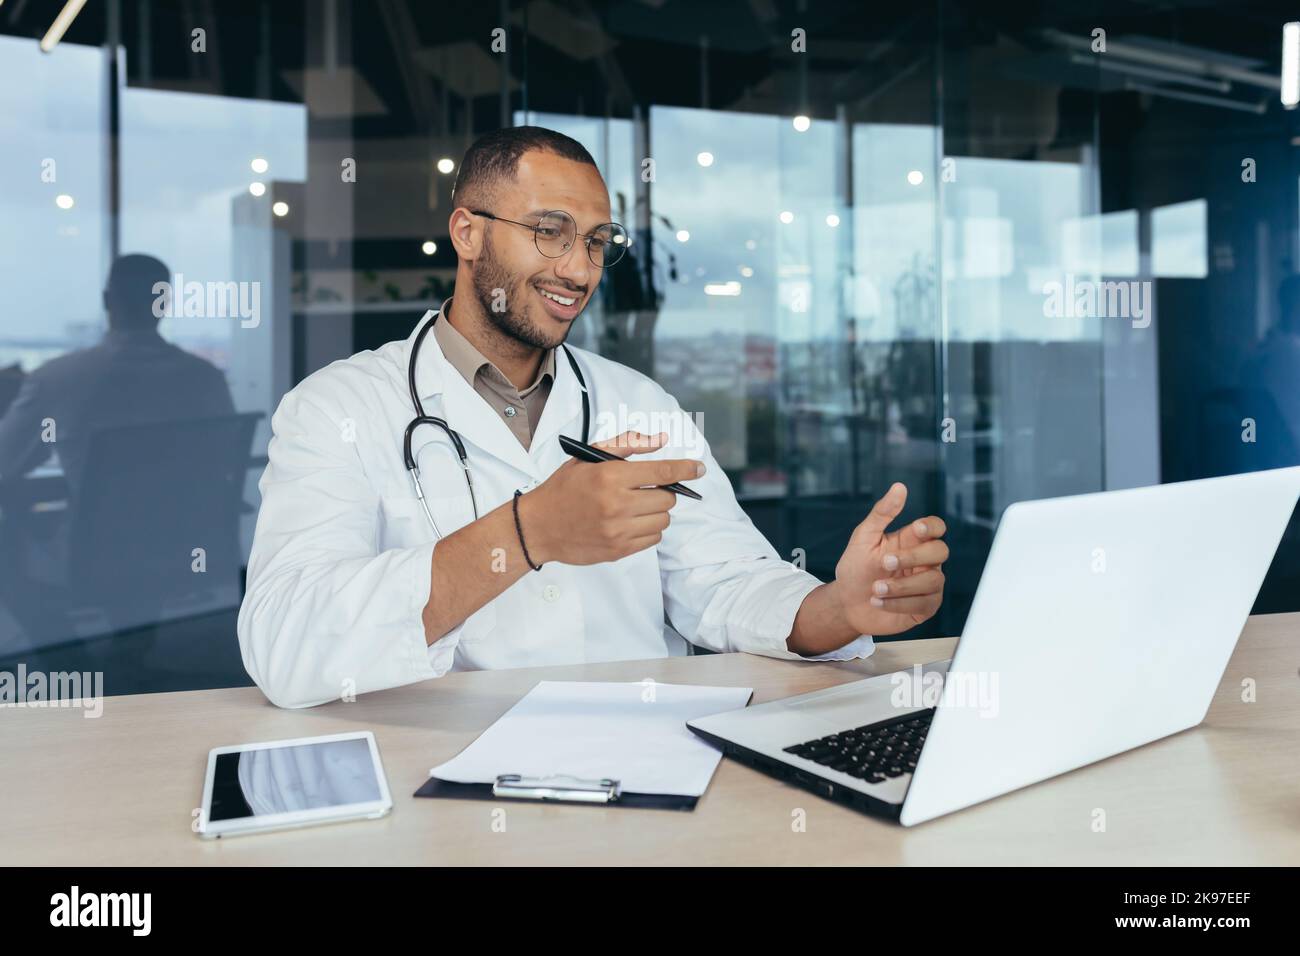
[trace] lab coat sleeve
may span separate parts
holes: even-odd
[[[703,501],[681,498],[670,512],[670,524],[659,545],[661,581],[667,615],[675,630],[692,643],[718,652],[743,651],[778,658],[800,660],[847,660],[869,656],[874,648],[871,637],[863,635],[832,652],[808,658],[790,651],[786,643],[801,603],[822,581],[782,559],[739,506],[729,482],[698,429],[669,396],[674,408],[672,421],[682,423],[672,444],[655,457],[702,459],[706,465],[706,476],[689,484],[703,496]]]
[[[260,483],[262,499],[249,566],[247,591],[238,618],[238,634],[245,668],[269,699],[281,707],[308,707],[348,695],[396,686],[442,675],[450,669],[457,639],[456,630],[428,647],[421,616],[430,594],[433,544],[379,551],[380,501],[342,424],[349,415],[320,393],[304,389],[310,379],[284,397],[273,418],[268,464]]]

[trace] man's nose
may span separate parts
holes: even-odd
[[[582,237],[576,237],[567,252],[556,261],[555,270],[556,275],[574,286],[587,287],[592,279],[592,273],[596,270],[588,256],[586,245]]]

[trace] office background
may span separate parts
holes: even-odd
[[[960,633],[1001,510],[1014,501],[1300,464],[1300,113],[1282,108],[1283,24],[1295,14],[1283,3],[981,3],[934,0],[898,5],[780,0],[548,0],[474,3],[413,0],[89,0],[50,53],[39,48],[63,0],[0,1],[0,414],[19,407],[27,377],[61,359],[54,381],[73,397],[51,424],[79,447],[75,474],[63,458],[0,462],[0,669],[103,670],[108,694],[246,684],[234,632],[273,409],[288,388],[325,363],[402,336],[451,290],[455,263],[445,230],[456,163],[476,134],[527,121],[579,138],[597,159],[635,244],[577,325],[571,340],[652,375],[696,415],[746,510],[781,553],[827,579],[852,527],[893,479],[910,486],[909,515],[937,511],[950,523],[947,604],[916,636]],[[114,261],[133,252],[155,257],[184,281],[231,290],[232,299],[163,318],[157,332],[184,353],[106,332],[104,288]],[[1255,611],[1300,610],[1300,537],[1293,519]],[[218,370],[230,397],[195,399],[194,380]]]

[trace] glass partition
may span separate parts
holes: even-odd
[[[893,480],[909,485],[908,518],[936,511],[949,522],[948,600],[937,618],[903,638],[960,632],[1002,511],[1012,502],[1300,463],[1300,128],[1277,100],[1281,20],[1200,3],[1076,10],[1045,3],[1002,7],[947,0],[890,10],[850,2],[695,5],[612,0],[572,8],[517,0],[478,11],[402,0],[216,4],[111,0],[86,7],[50,54],[38,47],[51,18],[46,4],[0,4],[0,260],[0,668],[104,669],[108,693],[245,683],[234,630],[272,411],[293,384],[332,361],[402,336],[453,288],[456,264],[446,229],[454,171],[469,142],[503,123],[537,123],[575,136],[594,154],[635,244],[575,328],[572,341],[654,377],[696,417],[748,514],[781,554],[828,578],[853,528]],[[1256,610],[1300,609],[1300,537],[1286,535]],[[175,285],[163,315],[152,315],[158,277]]]

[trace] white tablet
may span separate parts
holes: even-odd
[[[373,733],[366,731],[214,748],[210,750],[197,833],[208,839],[352,820],[381,818],[392,810],[392,802]]]

